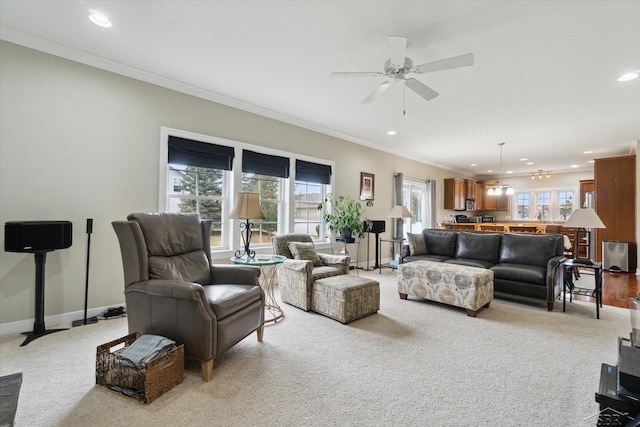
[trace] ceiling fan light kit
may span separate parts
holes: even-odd
[[[412,74],[422,74],[474,65],[474,59],[473,54],[467,54],[435,61],[419,65],[414,67],[412,58],[405,57],[407,41],[406,37],[393,36],[389,36],[387,40],[390,52],[389,59],[384,62],[383,72],[335,72],[331,73],[331,77],[385,77],[389,79],[382,83],[367,96],[362,101],[362,103],[371,103],[393,83],[402,83],[419,96],[428,101],[433,99],[439,95],[437,92],[418,80],[407,75]]]

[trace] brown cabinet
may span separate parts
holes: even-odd
[[[509,196],[503,192],[500,196],[490,196],[486,194],[489,188],[497,185],[499,183],[496,181],[483,181],[483,193],[484,197],[483,204],[483,211],[509,211]]]
[[[580,180],[579,182],[580,184],[579,189],[580,193],[579,200],[580,205],[575,207],[580,208],[585,205],[586,199],[585,194],[589,192],[594,192],[595,190],[595,181],[594,179],[590,179],[588,180]]]
[[[595,209],[606,228],[596,230],[596,261],[602,261],[602,240],[615,240],[629,242],[628,248],[629,264],[630,271],[635,271],[637,264],[637,256],[636,223],[637,219],[636,204],[636,155],[595,159],[594,171],[595,191]]]
[[[483,192],[484,188],[481,182],[476,182],[474,185],[474,193],[476,208],[477,211],[481,211],[484,210],[484,204],[483,202],[484,196]]]
[[[444,179],[444,209],[461,210],[466,210],[466,191],[465,182],[463,179],[455,178]]]

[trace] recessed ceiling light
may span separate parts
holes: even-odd
[[[506,170],[506,174],[513,174],[513,171],[512,170],[508,170],[507,172]]]
[[[630,72],[632,73],[628,73],[621,76],[617,79],[619,82],[623,82],[632,80],[636,78],[640,75],[640,73],[636,72]]]
[[[103,14],[102,13],[92,9],[90,9],[89,12],[89,19],[95,24],[101,27],[108,28],[112,26],[112,24],[110,20]]]
[[[521,158],[520,161],[526,161],[529,159],[527,158]]]
[[[476,167],[478,165],[474,163],[473,163],[469,165],[472,167]]]
[[[592,154],[593,152],[593,150],[588,150],[583,152],[585,154]]]
[[[536,164],[533,162],[528,162],[525,164],[530,165]]]
[[[397,132],[394,130],[389,130],[388,132],[387,130],[387,135],[391,136],[396,135]]]
[[[595,160],[589,160],[588,163],[595,163]]]
[[[489,170],[486,172],[491,173],[493,172],[493,170]]]
[[[576,164],[569,166],[572,168],[577,168],[580,166]]]

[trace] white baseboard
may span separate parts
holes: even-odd
[[[70,324],[75,320],[84,319],[84,310],[79,311],[59,314],[57,315],[45,316],[45,325],[49,328],[65,324]],[[34,318],[25,320],[0,324],[0,336],[15,333],[32,332],[35,320]],[[87,318],[101,315],[110,306],[88,309],[87,312]]]

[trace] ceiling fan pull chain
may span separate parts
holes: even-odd
[[[406,84],[403,84],[403,116],[406,116]]]

